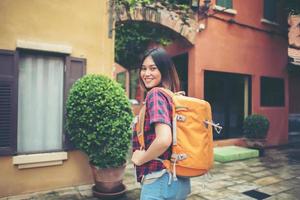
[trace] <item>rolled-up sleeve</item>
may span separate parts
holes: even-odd
[[[152,89],[148,95],[147,94],[147,99],[146,103],[147,109],[149,116],[150,125],[156,123],[163,123],[169,125],[171,128],[171,121],[170,110],[172,109],[168,97],[158,89]]]

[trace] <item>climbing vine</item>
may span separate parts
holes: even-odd
[[[172,31],[167,28],[157,25],[152,24],[145,22],[127,22],[117,22],[115,30],[116,31],[115,40],[115,61],[127,68],[133,68],[137,67],[142,53],[146,50],[150,43],[156,43],[162,45],[167,45],[171,43],[176,36]],[[128,12],[132,13],[134,8],[137,6],[147,7],[148,6],[154,9],[166,9],[171,10],[178,14],[184,23],[187,20],[192,11],[190,9],[189,0],[115,0],[115,6],[116,12],[121,6],[125,7]]]

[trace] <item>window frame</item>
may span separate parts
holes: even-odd
[[[12,77],[6,78],[5,75],[0,74],[0,82],[11,81],[13,86],[12,87],[13,92],[12,93],[12,106],[11,110],[13,116],[9,120],[11,130],[8,135],[9,139],[9,144],[4,147],[0,147],[0,156],[15,155],[23,155],[17,152],[17,141],[18,137],[17,132],[18,108],[18,95],[19,61],[20,53],[25,53],[33,54],[58,56],[63,57],[64,61],[64,77],[63,92],[64,90],[63,99],[63,114],[62,141],[62,148],[58,151],[69,150],[74,150],[75,148],[73,144],[70,141],[69,137],[66,133],[64,126],[66,122],[66,104],[67,96],[72,85],[76,80],[86,74],[86,58],[81,58],[71,57],[69,54],[53,52],[47,52],[40,50],[35,50],[23,49],[17,48],[15,51],[0,49],[0,56],[11,56],[12,65],[7,67],[7,69],[13,68],[12,70],[13,72]],[[31,152],[33,153],[45,153],[58,152],[56,151],[41,151],[37,152]],[[5,65],[5,59],[4,62]]]

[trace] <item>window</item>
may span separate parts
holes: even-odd
[[[139,103],[142,99],[142,96],[140,87],[139,86],[139,72],[138,74],[139,70],[137,69],[133,69],[131,70],[130,71],[130,93],[129,98],[132,99],[136,99]]]
[[[63,86],[64,64],[63,58],[50,56],[38,55],[31,55],[20,55],[19,66],[18,95],[18,114],[17,149],[18,153],[36,152],[62,149],[63,103]]]
[[[261,106],[265,106],[269,107],[274,106],[280,106],[278,107],[284,106],[285,102],[284,101],[284,79],[279,78],[261,77]]]
[[[68,92],[72,84],[79,78],[85,74],[85,60],[68,56],[61,54],[47,54],[35,52],[27,52],[23,51],[19,52],[0,50],[0,155],[10,155],[18,153],[49,152],[72,148],[71,144],[68,139],[63,130],[64,116],[64,106]]]
[[[126,90],[126,72],[121,72],[117,74],[116,79],[117,82],[120,83],[123,89]]]
[[[216,5],[226,8],[233,8],[232,4],[232,0],[216,0]]]
[[[266,19],[272,22],[276,22],[277,20],[276,9],[277,11],[277,0],[264,0],[264,19]]]

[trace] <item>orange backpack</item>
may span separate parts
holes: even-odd
[[[174,179],[176,176],[185,177],[191,177],[203,175],[209,171],[213,166],[213,139],[212,126],[215,126],[216,130],[220,131],[222,127],[212,122],[211,108],[209,102],[195,98],[184,96],[178,93],[174,93],[169,90],[163,88],[159,88],[161,92],[172,98],[172,137],[173,135],[172,144],[172,153],[171,160],[162,160],[163,163],[167,170],[173,173]],[[139,143],[143,148],[145,147],[144,140],[144,124],[146,105],[143,105],[139,114],[137,126],[137,134]]]

